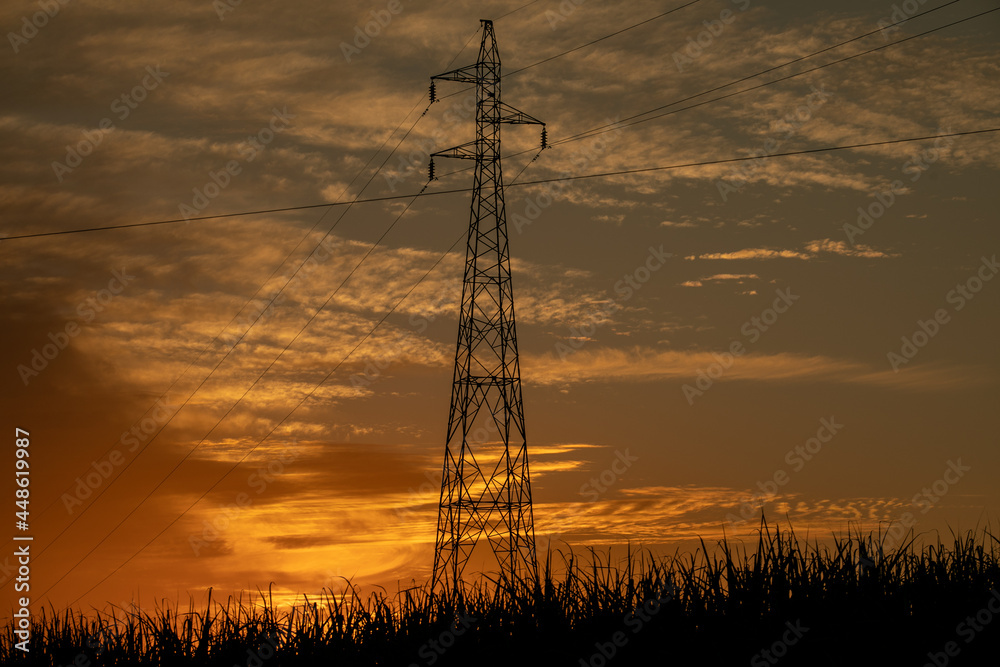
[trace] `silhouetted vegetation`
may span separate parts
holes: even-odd
[[[164,609],[134,612],[117,608],[98,613],[46,610],[37,614],[29,654],[14,649],[13,626],[5,627],[0,645],[0,663],[15,665],[75,665],[79,667],[203,665],[266,667],[309,665],[635,665],[641,663],[715,665],[1000,665],[1000,542],[989,530],[952,536],[950,544],[916,545],[912,540],[891,552],[880,553],[878,536],[847,536],[828,546],[800,542],[794,533],[763,528],[755,548],[745,549],[724,541],[711,551],[704,543],[692,553],[657,558],[636,552],[614,565],[609,556],[590,551],[584,559],[558,553],[546,563],[540,587],[524,582],[517,592],[501,591],[486,577],[469,586],[462,597],[431,597],[426,586],[364,595],[350,584],[287,611],[278,611],[264,592],[253,599],[211,603],[207,611]]]

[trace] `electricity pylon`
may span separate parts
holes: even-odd
[[[449,414],[436,539],[432,590],[459,591],[462,573],[480,537],[486,536],[499,566],[502,585],[509,590],[518,582],[538,582],[528,455],[525,432],[504,200],[500,148],[501,124],[545,124],[501,102],[501,64],[491,20],[482,20],[483,37],[477,63],[431,77],[431,102],[435,101],[435,80],[475,83],[477,99],[476,140],[431,155],[431,179],[434,156],[476,160],[451,404]]]

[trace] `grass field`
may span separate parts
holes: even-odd
[[[915,665],[1000,665],[1000,541],[988,530],[951,536],[946,544],[909,542],[880,555],[879,536],[845,536],[826,546],[803,542],[793,533],[763,526],[756,545],[747,550],[725,542],[658,559],[640,551],[616,563],[601,553],[555,554],[544,565],[542,583],[511,594],[497,590],[486,577],[470,584],[462,599],[431,598],[426,587],[363,593],[350,584],[286,611],[277,611],[264,590],[249,598],[210,602],[208,610],[161,608],[149,613],[112,608],[102,612],[37,610],[30,653],[14,650],[13,626],[4,627],[0,650],[3,665],[73,665],[77,667],[179,665],[270,667],[301,665],[591,665]]]

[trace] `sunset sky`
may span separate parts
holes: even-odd
[[[558,55],[686,3],[645,1],[248,2],[196,0],[138,2],[4,2],[0,16],[7,43],[0,50],[0,222],[3,425],[11,440],[0,477],[10,523],[0,535],[0,615],[12,605],[14,428],[31,433],[32,604],[65,607],[195,597],[273,586],[284,601],[352,580],[390,588],[430,576],[465,246],[457,242],[468,224],[469,193],[31,238],[22,235],[418,193],[427,182],[427,154],[475,139],[467,88],[443,81],[427,114],[429,76],[476,61],[480,19],[492,18],[506,73],[503,85],[503,101],[545,122],[552,148],[539,154],[537,126],[504,126],[505,178],[526,181],[1000,128],[998,11],[815,72],[578,141],[558,141],[693,96],[945,4],[943,8],[805,60],[653,114],[689,106],[996,9],[989,0],[809,3],[786,0],[704,0],[566,55]],[[811,538],[887,526],[908,516],[925,539],[998,522],[999,284],[1000,132],[511,188],[506,196],[538,549],[637,544],[661,553],[723,536],[751,537],[763,510]],[[430,191],[471,188],[469,163],[440,159]]]

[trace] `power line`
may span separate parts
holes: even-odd
[[[229,218],[250,215],[260,215],[338,206],[349,206],[355,204],[360,204],[405,199],[415,195],[407,194],[362,199],[358,198],[353,200],[323,203],[310,205],[285,207],[244,212],[201,216],[188,218],[178,218],[165,220],[87,228],[11,236],[0,239],[3,242],[21,239],[34,238],[70,234],[85,233],[117,229],[123,229],[208,220]],[[449,192],[423,194],[450,194]],[[461,189],[453,192],[463,192],[468,190]]]
[[[530,185],[622,175],[724,164],[736,162],[768,159],[845,150],[904,143],[924,141],[941,138],[975,135],[996,132],[1000,132],[1000,127],[908,138],[870,142],[847,145],[808,149],[756,156],[749,156],[670,165],[631,169],[574,176],[549,178],[520,183],[516,185]]]
[[[881,141],[866,143],[834,146],[752,157],[726,158],[699,162],[685,163],[612,172],[603,172],[508,184],[504,187],[516,187],[541,183],[586,179],[647,171],[658,171],[728,163],[737,161],[766,159],[810,153],[826,152],[882,145],[924,141],[930,139],[963,136],[999,131],[1000,127]],[[358,199],[347,201],[232,213],[200,217],[199,220],[206,220],[265,214],[279,211],[284,212],[317,208],[327,206],[340,206],[370,203],[421,197],[444,195],[471,192],[472,188],[465,187],[388,196]],[[69,230],[11,237],[5,240],[109,230],[143,226],[169,224],[185,221],[181,219],[159,221],[102,227],[85,230]]]
[[[494,19],[494,21],[498,21],[511,15],[536,3],[540,0],[531,0],[531,1]],[[450,63],[449,65],[445,67],[450,67]]]

